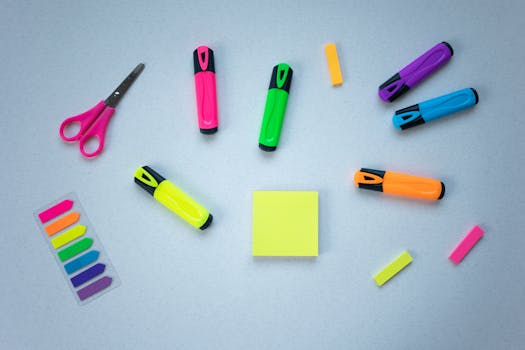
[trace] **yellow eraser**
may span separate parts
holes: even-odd
[[[325,45],[325,50],[330,74],[332,83],[333,86],[342,85],[343,81],[342,75],[339,62],[336,46],[333,42]]]
[[[412,262],[413,259],[407,251],[405,251],[373,277],[378,286],[381,286]]]

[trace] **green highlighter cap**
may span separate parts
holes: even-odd
[[[259,149],[266,151],[274,151],[277,147],[279,140],[285,113],[290,88],[293,74],[293,71],[289,65],[285,63],[280,63],[273,68],[272,74],[267,97],[259,138]]]

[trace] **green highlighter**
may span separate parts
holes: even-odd
[[[259,149],[270,152],[276,149],[279,141],[290,88],[292,79],[293,71],[289,65],[285,63],[280,63],[273,68],[272,74],[267,97],[259,138]]]

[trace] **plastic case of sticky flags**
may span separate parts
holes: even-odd
[[[58,266],[75,298],[80,305],[86,304],[120,285],[120,280],[95,230],[75,193],[69,193],[34,211],[34,216],[43,238],[48,246]]]

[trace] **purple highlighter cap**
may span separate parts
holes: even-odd
[[[379,97],[386,102],[391,102],[408,91],[408,90],[416,85],[429,75],[447,62],[453,54],[453,50],[450,44],[443,42],[436,45],[412,62],[397,73],[379,87]]]

